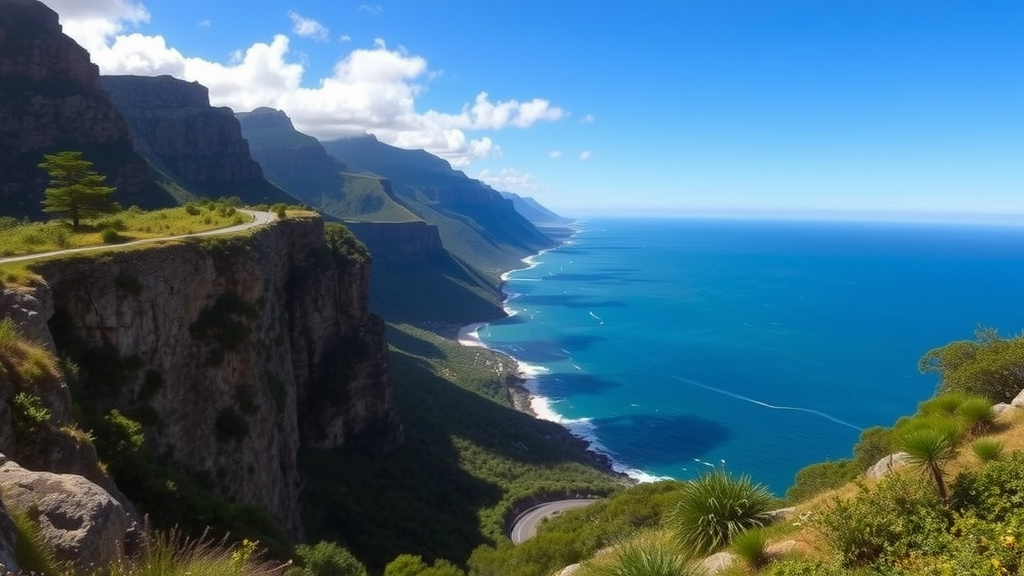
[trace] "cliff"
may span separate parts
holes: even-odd
[[[265,179],[262,168],[251,156],[248,143],[243,137],[239,123],[230,109],[210,107],[208,88],[196,83],[191,83],[168,76],[151,77],[131,76],[103,76],[100,81],[114,105],[125,118],[137,150],[160,173],[169,189],[174,189],[168,182],[195,195],[208,197],[237,196],[249,204],[298,203],[296,199]],[[183,196],[179,200],[191,199]]]
[[[142,423],[147,440],[157,452],[183,470],[205,477],[229,501],[262,506],[294,537],[302,534],[298,503],[300,484],[296,464],[299,445],[383,452],[401,442],[401,430],[395,415],[382,322],[368,311],[368,264],[333,252],[325,243],[323,222],[315,217],[279,221],[250,235],[227,236],[41,262],[33,267],[44,280],[27,297],[38,304],[33,314],[21,314],[27,332],[55,342],[57,353],[76,362],[81,370],[74,397],[87,408],[104,414],[114,408]]]
[[[289,117],[283,112],[269,108],[259,108],[251,112],[236,114],[253,155],[263,168],[268,178],[296,197],[330,217],[345,220],[403,222],[415,221],[420,219],[404,207],[394,195],[389,182],[374,176],[349,173],[345,164],[329,154],[318,140],[295,129]]]
[[[159,207],[173,204],[173,199],[151,181],[145,161],[133,151],[131,136],[124,120],[111,103],[100,85],[98,71],[86,51],[63,33],[56,13],[37,0],[0,0],[0,197],[5,214],[35,217],[41,216],[40,204],[48,177],[38,166],[44,155],[65,150],[80,150],[117,189],[116,199],[126,206]]]

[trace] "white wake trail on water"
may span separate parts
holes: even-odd
[[[604,325],[604,320],[598,316],[592,311],[589,311],[589,315],[600,322],[600,324]]]
[[[676,376],[668,376],[671,378],[685,383],[740,400],[771,409],[804,412],[812,414],[826,419],[833,422],[863,432],[863,428],[847,422],[823,412],[816,410],[807,408],[788,406],[778,406],[770,404],[732,392],[701,383],[688,379]]]

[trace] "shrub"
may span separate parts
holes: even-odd
[[[791,502],[799,502],[822,492],[837,488],[856,478],[860,470],[854,460],[841,460],[834,462],[823,462],[810,465],[800,470],[796,475],[793,486],[786,491],[786,499]],[[879,455],[879,459],[888,454]]]
[[[285,576],[367,576],[367,572],[364,566],[349,552],[345,549],[332,542],[321,541],[314,545],[299,545],[296,549],[296,560],[297,566],[288,570]]]
[[[51,416],[51,411],[44,406],[40,397],[24,392],[18,392],[11,400],[11,424],[16,438],[23,439],[39,428],[49,423]]]
[[[956,415],[961,422],[965,431],[973,435],[983,434],[991,429],[996,419],[996,415],[992,408],[992,404],[987,398],[979,396],[970,396],[963,401],[958,408]]]
[[[925,416],[931,416],[935,415],[951,417],[957,414],[960,407],[965,400],[969,398],[968,394],[961,392],[946,392],[940,394],[921,403],[918,409],[918,414]]]
[[[1008,458],[986,463],[981,469],[965,471],[958,475],[951,484],[951,503],[954,509],[962,513],[971,513],[983,520],[1002,521],[1014,512],[1024,509],[1024,452],[1015,452]]]
[[[894,474],[885,477],[873,490],[861,485],[857,494],[849,499],[835,498],[830,505],[812,517],[811,524],[837,554],[842,564],[848,567],[863,566],[882,560],[891,561],[906,557],[912,551],[926,551],[940,549],[944,545],[951,515],[933,490],[924,489],[923,480]]]
[[[972,443],[971,448],[975,455],[983,462],[989,462],[1001,459],[1004,451],[1004,444],[1000,441],[989,438],[981,438]]]
[[[858,442],[853,448],[855,464],[858,472],[862,472],[872,466],[884,457],[893,453],[892,437],[893,433],[892,429],[876,426],[864,430],[861,434]]]
[[[670,520],[681,543],[690,550],[699,554],[711,552],[727,544],[739,533],[750,528],[762,527],[770,523],[772,518],[771,511],[774,500],[765,486],[753,483],[748,475],[742,475],[735,479],[723,470],[715,470],[685,484],[679,501]]]
[[[744,560],[751,569],[756,571],[768,564],[770,560],[767,550],[767,545],[768,541],[765,531],[759,528],[754,528],[745,531],[735,536],[730,545],[731,551]]]
[[[938,492],[943,501],[948,500],[948,493],[943,474],[943,466],[956,457],[956,435],[953,428],[937,426],[935,427],[914,427],[903,433],[897,440],[896,444],[898,449],[908,453],[910,463],[929,473],[936,486]]]
[[[649,533],[615,546],[607,557],[594,560],[586,564],[580,572],[582,576],[692,576],[705,573],[701,569],[694,567],[688,554],[672,542]]]
[[[282,219],[286,218],[287,214],[287,205],[283,203],[278,203],[271,206],[270,211],[274,213],[277,217]]]
[[[781,560],[773,563],[760,572],[761,576],[849,576],[849,571],[841,566],[830,563],[825,563],[816,560],[802,559],[790,559],[786,560]]]
[[[193,203],[187,203],[184,207],[186,213],[191,216],[197,216],[202,212],[199,206]]]
[[[123,239],[117,230],[113,228],[104,228],[101,233],[101,237],[102,241],[106,244],[111,244],[119,242]]]
[[[957,391],[981,395],[993,402],[1007,402],[1024,388],[1024,371],[1019,369],[1024,362],[1024,334],[1009,338],[1000,338],[996,330],[979,327],[975,332],[975,341],[957,341],[929,351],[919,362],[919,368],[922,373],[936,373],[940,375],[939,389],[944,392]]]

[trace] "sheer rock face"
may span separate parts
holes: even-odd
[[[436,226],[423,221],[413,221],[411,222],[359,222],[347,224],[353,233],[366,245],[376,261],[400,264],[427,262],[446,253]]]
[[[301,536],[298,502],[299,480],[296,465],[298,445],[386,451],[402,440],[395,414],[382,323],[368,311],[368,265],[344,261],[326,250],[320,218],[285,219],[249,235],[205,239],[48,262],[36,268],[46,282],[35,290],[34,302],[54,302],[48,328],[59,353],[72,357],[81,368],[81,394],[104,410],[116,408],[127,414],[146,414],[145,431],[155,447],[187,469],[208,475],[221,493],[232,501],[263,506],[292,535]]]
[[[91,63],[88,52],[62,33],[56,13],[37,0],[0,0],[0,198],[6,214],[38,217],[41,213],[40,205],[48,177],[38,166],[44,155],[66,150],[80,150],[117,189],[116,198],[124,204],[151,207],[171,205],[172,199],[151,182],[146,163],[133,149],[128,127],[101,87],[97,67]]]
[[[138,152],[148,159],[153,166],[186,189],[205,196],[238,196],[248,203],[298,203],[293,197],[267,181],[260,166],[251,156],[248,142],[243,138],[240,124],[230,109],[210,106],[208,88],[195,82],[191,83],[168,76],[149,77],[135,76],[104,76],[99,80],[116,107],[126,119]]]

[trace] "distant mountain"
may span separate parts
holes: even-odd
[[[135,76],[102,76],[101,83],[114,104],[127,121],[136,149],[149,163],[158,176],[158,182],[181,202],[200,197],[236,196],[250,204],[299,203],[295,198],[266,179],[260,166],[251,156],[248,144],[242,135],[239,123],[230,109],[213,107],[209,103],[208,88],[168,76],[149,77]]]
[[[502,196],[512,201],[514,207],[519,213],[536,225],[541,227],[558,226],[563,226],[573,223],[573,219],[563,217],[548,209],[542,205],[532,197],[522,197],[517,194],[508,192],[501,192]]]
[[[519,261],[526,256],[553,245],[553,240],[515,210],[511,201],[484,183],[467,177],[463,172],[452,169],[448,162],[422,150],[406,150],[385,144],[370,135],[323,142],[325,149],[354,170],[358,169],[388,179],[397,198],[414,214],[438,227],[444,245],[456,257],[482,272],[496,283],[501,272],[520,265]]]
[[[236,113],[244,136],[248,141],[252,155],[261,165],[267,178],[307,204],[334,218],[352,221],[385,221],[402,222],[415,221],[420,219],[396,201],[387,182],[371,175],[349,173],[344,163],[329,155],[320,142],[313,137],[297,131],[286,113],[270,108],[259,108],[247,113]]]

